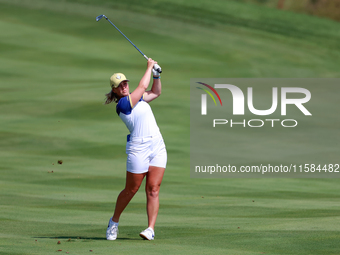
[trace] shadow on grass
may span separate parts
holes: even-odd
[[[90,237],[72,236],[50,236],[38,237],[39,236],[33,238],[46,239],[59,239],[63,240],[64,239],[68,241],[68,242],[72,242],[76,240],[83,240],[87,241],[94,240],[105,240],[106,242],[106,238],[104,237]],[[133,238],[123,237],[119,238],[118,236],[117,240],[139,240],[143,241],[143,239],[139,238]]]

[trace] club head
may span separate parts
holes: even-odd
[[[97,22],[104,17],[106,16],[104,15],[100,15],[96,17],[96,20]]]

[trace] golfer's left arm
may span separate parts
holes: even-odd
[[[156,71],[153,70],[153,82],[151,90],[147,91],[145,91],[144,96],[144,101],[149,102],[155,99],[160,96],[161,92],[161,83],[160,74]]]

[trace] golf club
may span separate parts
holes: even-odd
[[[130,42],[143,56],[147,61],[148,59],[148,57],[144,54],[143,54],[141,50],[139,50],[137,46],[128,39],[118,28],[119,27],[117,27],[104,15],[100,15],[96,17],[96,20],[97,22],[103,18],[103,17],[113,26]],[[160,73],[162,73],[161,67],[157,64],[155,64],[153,68],[155,70],[159,72]]]

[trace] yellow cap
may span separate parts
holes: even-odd
[[[130,81],[128,80],[127,80],[124,74],[120,73],[117,73],[113,74],[110,78],[110,84],[111,88],[117,88],[122,81]]]

